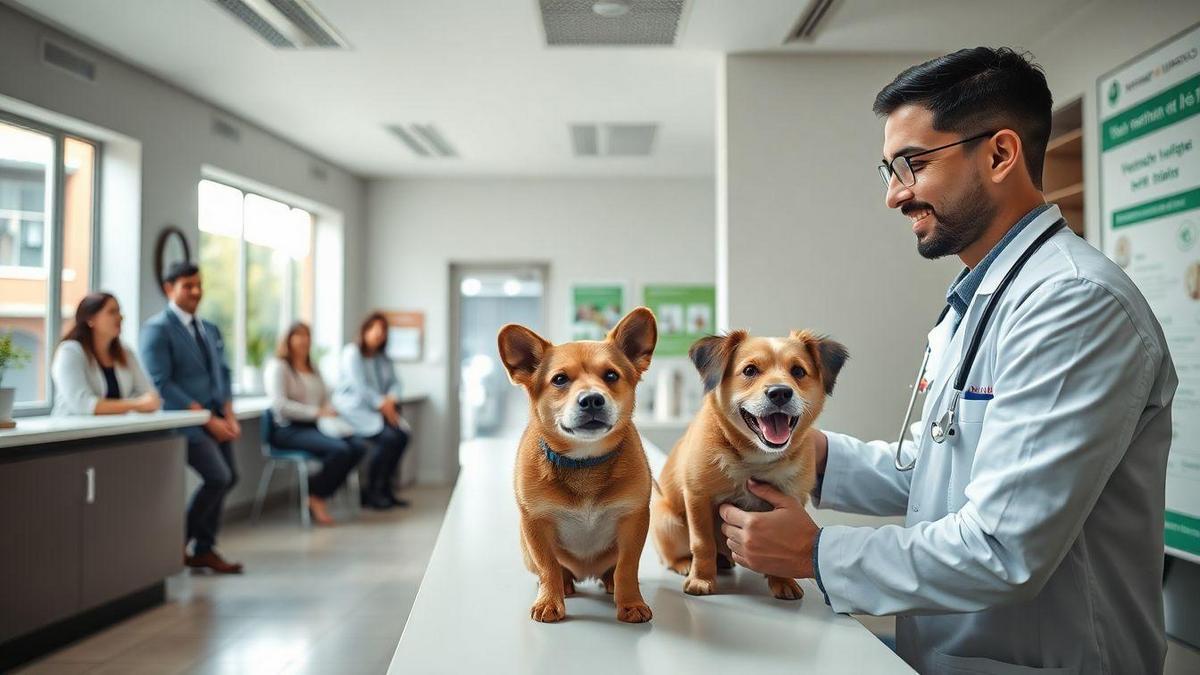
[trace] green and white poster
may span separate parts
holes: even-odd
[[[1104,252],[1122,267],[1143,292],[1163,326],[1180,381],[1173,406],[1173,437],[1168,464],[1167,486],[1166,547],[1173,554],[1200,562],[1200,26],[1195,26],[1098,80],[1102,241]]]
[[[571,298],[571,322],[572,340],[602,340],[623,316],[624,285],[619,284],[577,284],[572,287]]]
[[[656,315],[658,326],[658,342],[654,356],[686,356],[692,343],[702,337],[712,334],[715,329],[715,287],[710,285],[647,285],[644,289],[644,304]]]

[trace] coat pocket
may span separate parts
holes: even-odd
[[[1078,671],[1073,668],[1064,667],[1054,668],[1041,668],[1011,664],[992,659],[980,657],[963,657],[950,655],[939,652],[935,652],[933,661],[934,671],[937,675],[1075,675]]]

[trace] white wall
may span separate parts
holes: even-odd
[[[714,197],[711,179],[478,179],[379,180],[367,184],[368,239],[366,304],[385,309],[421,310],[426,313],[425,362],[399,367],[407,390],[427,392],[431,398],[422,419],[436,421],[436,427],[417,430],[418,481],[439,482],[450,479],[458,454],[451,444],[448,355],[449,264],[506,261],[549,263],[547,301],[551,341],[569,339],[567,316],[569,286],[576,281],[628,281],[634,302],[640,301],[642,284],[655,282],[714,283]]]
[[[844,342],[851,355],[818,425],[866,438],[892,438],[897,431],[928,329],[943,305],[945,289],[961,265],[956,258],[933,262],[918,256],[907,218],[885,208],[883,187],[876,170],[882,147],[882,122],[870,111],[875,94],[904,68],[925,59],[912,56],[727,56],[724,72],[727,99],[722,114],[725,164],[726,222],[729,326],[761,335],[784,335],[792,328],[810,328]]]
[[[1065,19],[1059,27],[1027,47],[1044,69],[1057,107],[1082,96],[1084,101],[1085,156],[1084,161],[1085,195],[1085,225],[1088,241],[1099,244],[1099,152],[1096,113],[1096,81],[1102,75],[1200,21],[1200,3],[1193,0],[1156,0],[1152,4],[1117,0],[1095,0]]]
[[[129,258],[139,278],[140,301],[123,297],[123,304],[138,308],[137,323],[164,307],[152,271],[154,246],[160,229],[174,224],[188,233],[194,256],[197,249],[197,186],[205,164],[302,196],[342,212],[345,218],[346,248],[344,295],[349,320],[354,321],[360,307],[363,204],[363,181],[287,141],[242,121],[159,79],[78,42],[9,7],[0,5],[0,94],[109,130],[141,143],[140,242],[104,242],[135,247],[136,255]],[[89,83],[41,62],[41,40],[46,35],[91,57],[98,65],[97,82]],[[214,115],[233,122],[242,134],[237,143],[210,133]],[[320,166],[328,176],[322,181],[311,176],[311,167]]]

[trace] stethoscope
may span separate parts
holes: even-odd
[[[957,435],[957,407],[987,326],[1001,296],[1028,260],[1041,246],[1065,226],[1065,220],[1060,219],[1045,231],[1025,250],[1005,275],[988,301],[974,330],[967,342],[968,348],[956,375],[949,405],[944,413],[930,425],[930,436],[935,443],[942,444],[949,437]],[[900,429],[894,460],[895,469],[902,472],[911,470],[916,466],[917,456],[909,464],[903,464],[901,450],[931,354],[931,349],[928,342],[915,380],[905,416]],[[934,322],[934,328],[940,325],[952,307],[948,302]]]

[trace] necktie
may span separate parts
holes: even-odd
[[[198,319],[194,318],[191,323],[192,331],[201,353],[205,367],[211,374],[211,360],[209,351],[205,340],[199,328]]]

